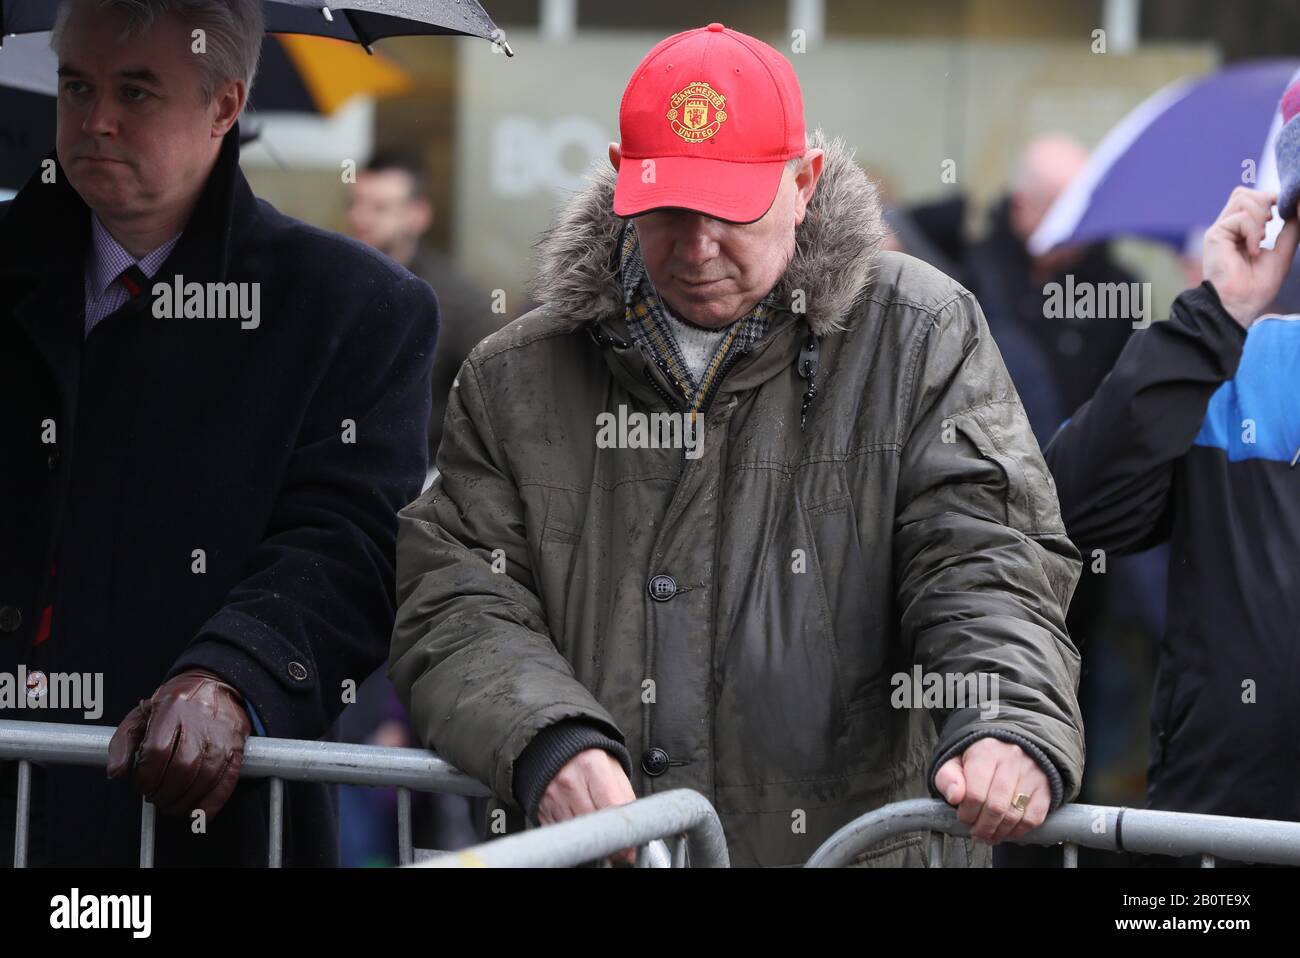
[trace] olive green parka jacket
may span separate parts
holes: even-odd
[[[670,412],[668,380],[627,337],[616,250],[625,222],[612,214],[613,173],[606,171],[574,199],[540,244],[539,307],[482,342],[463,365],[449,404],[434,486],[402,512],[397,562],[399,605],[389,667],[421,742],[490,787],[521,828],[512,779],[514,762],[540,728],[580,716],[626,744],[638,765],[631,781],[638,796],[686,786],[704,793],[720,814],[734,865],[801,865],[837,827],[885,803],[932,794],[936,768],[985,734],[1019,744],[1046,769],[1056,806],[1077,794],[1085,755],[1076,692],[1080,661],[1063,622],[1081,562],[1064,532],[1052,483],[1017,395],[974,297],[943,274],[904,254],[876,251],[884,230],[876,190],[841,143],[814,136],[826,163],[778,291],[782,304],[766,336],[731,368],[703,415],[702,447],[693,459],[680,448],[600,448],[599,414]],[[997,701],[922,703],[913,667],[954,689],[951,677],[996,676]],[[912,834],[874,848],[864,864],[920,864],[922,835]],[[985,864],[988,847],[949,839],[949,864]],[[652,778],[638,766],[652,747],[668,753],[668,770]],[[814,333],[816,371],[799,361]]]

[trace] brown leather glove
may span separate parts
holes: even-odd
[[[187,670],[170,679],[128,713],[111,738],[107,771],[109,779],[131,772],[137,790],[160,809],[173,815],[186,816],[199,807],[210,820],[226,804],[238,781],[251,724],[240,693],[217,676],[202,670]]]

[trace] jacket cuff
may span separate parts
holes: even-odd
[[[206,623],[194,642],[183,651],[167,674],[168,679],[188,669],[198,668],[214,673],[238,690],[259,720],[252,725],[261,733],[283,738],[316,739],[324,730],[312,717],[320,711],[316,701],[316,679],[310,658],[296,650],[270,627],[248,615],[231,609],[222,609]]]
[[[937,772],[947,761],[961,754],[978,739],[989,737],[1017,745],[1038,764],[1048,779],[1051,792],[1051,801],[1049,812],[1057,809],[1062,803],[1064,796],[1064,783],[1059,771],[1043,750],[1024,735],[1008,729],[980,729],[971,732],[954,743],[933,761],[929,769],[927,782],[931,794],[938,799],[947,800],[935,787],[934,779]]]
[[[515,762],[513,774],[516,801],[525,812],[530,822],[536,823],[536,811],[547,786],[563,766],[581,751],[592,748],[602,748],[618,758],[630,780],[632,773],[630,754],[626,747],[585,719],[565,719],[546,727],[537,733]]]
[[[1227,331],[1231,340],[1239,346],[1245,342],[1247,331],[1224,307],[1213,283],[1207,279],[1197,287],[1185,291],[1177,298],[1192,312],[1210,319],[1212,323],[1220,332]]]

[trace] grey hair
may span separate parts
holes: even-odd
[[[204,77],[202,88],[205,104],[211,104],[219,84],[232,80],[244,81],[247,92],[251,90],[258,66],[265,27],[265,19],[262,0],[61,0],[51,35],[50,47],[58,52],[69,17],[74,10],[89,6],[120,11],[126,15],[127,23],[120,39],[137,36],[165,14],[174,12],[191,28],[204,30],[206,51],[199,61]]]
[[[796,170],[803,159],[804,154],[793,157],[786,161],[785,171],[790,172]],[[810,141],[807,133],[805,133],[805,155],[810,146]]]

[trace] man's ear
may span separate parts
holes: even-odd
[[[609,159],[616,172],[619,169],[621,160],[621,151],[619,143],[610,143],[608,153]]]
[[[213,117],[212,134],[214,138],[220,139],[228,132],[240,115],[247,98],[247,85],[242,81],[235,80],[224,83],[215,93],[214,100],[216,111]]]
[[[434,217],[434,210],[431,201],[424,197],[416,197],[411,201],[410,212],[412,233],[420,237],[431,227]]]
[[[796,225],[802,222],[806,214],[807,207],[813,195],[824,165],[824,151],[820,149],[810,149],[805,154],[795,171],[796,201],[795,217]]]

